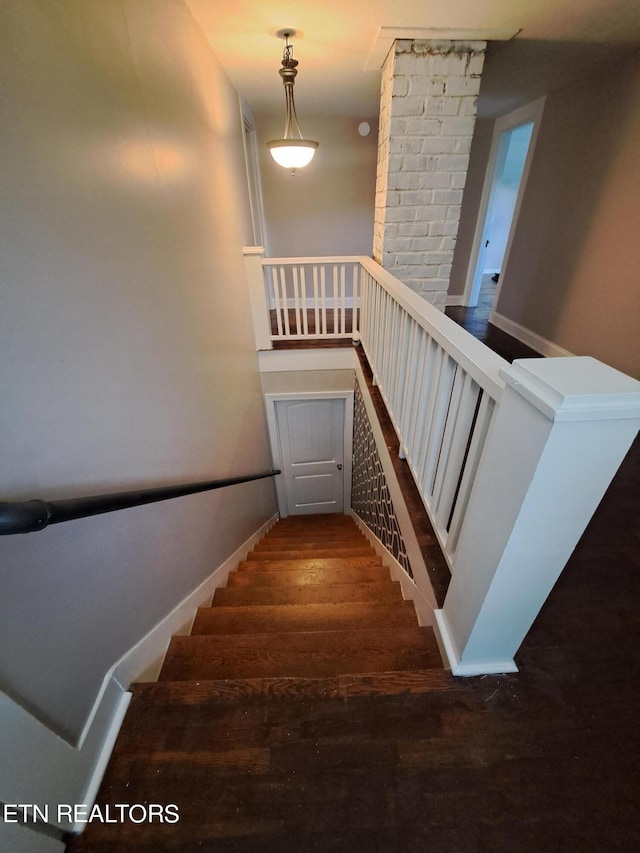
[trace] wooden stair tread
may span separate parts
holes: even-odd
[[[378,581],[385,578],[385,570],[381,567],[346,567],[327,569],[299,569],[272,571],[258,571],[230,574],[228,579],[227,588],[244,588],[268,586],[307,586],[327,584],[358,583],[369,583]]]
[[[348,630],[335,631],[192,636],[188,637],[174,637],[169,647],[159,680],[187,680],[253,677],[295,676],[312,677],[365,673],[401,669],[424,669],[439,665],[439,658],[432,628],[404,628]]]
[[[227,606],[278,605],[368,601],[377,600],[398,600],[401,596],[399,583],[389,580],[365,584],[329,584],[301,587],[254,587],[246,589],[225,587],[217,590],[212,603],[212,607]]]
[[[382,602],[366,602],[270,606],[199,608],[192,629],[191,635],[217,633],[245,633],[271,631],[330,630],[338,628],[412,625],[416,624],[415,612],[412,603],[402,601]]]
[[[92,824],[82,838],[71,841],[71,850],[92,853],[114,848],[150,853],[158,849],[281,850],[296,837],[295,849],[362,849],[362,829],[375,824],[387,798],[386,781],[362,828],[359,824],[355,847],[321,846],[334,830],[336,815],[360,814],[365,774],[368,785],[376,784],[401,763],[405,738],[439,738],[443,724],[439,713],[452,692],[464,709],[464,689],[442,665],[433,629],[418,626],[413,603],[403,601],[400,588],[350,516],[335,515],[281,519],[229,577],[226,587],[217,589],[211,606],[198,609],[191,635],[172,638],[158,682],[132,686],[133,698],[102,787],[101,802],[178,802],[181,820],[177,827]],[[429,766],[438,769],[438,748]]]
[[[328,701],[300,712],[308,716],[323,717],[323,707],[334,718],[342,717],[342,709],[333,707],[333,700],[348,698],[449,692],[461,688],[449,671],[433,669],[411,671],[394,671],[370,675],[344,675],[328,678],[305,679],[263,678],[184,682],[180,681],[166,681],[134,685],[132,702],[118,747],[119,751],[139,753],[149,749],[175,750],[181,746],[187,750],[217,746],[224,748],[264,744],[264,702],[255,700],[311,698]]]

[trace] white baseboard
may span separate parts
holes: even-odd
[[[446,664],[450,668],[453,675],[467,677],[481,675],[510,673],[519,672],[514,660],[477,662],[472,664],[465,664],[461,663],[453,642],[447,621],[443,610],[438,609],[434,613],[435,617],[434,628],[441,651],[444,655]]]
[[[546,357],[569,357],[575,354],[546,339],[534,332],[505,317],[497,312],[492,311],[489,320],[495,326],[533,349],[537,352]]]
[[[164,655],[173,633],[192,621],[198,607],[210,602],[216,588],[226,583],[229,574],[277,520],[278,516],[274,515],[134,646],[117,661],[107,673],[78,743],[71,744],[57,735],[4,693],[0,692],[0,765],[4,769],[0,781],[0,803],[35,804],[48,809],[49,824],[67,832],[79,832],[85,824],[75,825],[57,819],[57,804],[93,804],[131,697],[127,688],[136,677]]]
[[[463,295],[446,295],[446,306],[462,306],[465,304]]]
[[[349,514],[369,541],[379,557],[381,557],[383,564],[389,568],[392,579],[399,582],[404,600],[411,600],[414,604],[418,620],[419,626],[432,626],[434,622],[434,609],[432,604],[428,599],[417,587],[400,564],[373,532],[353,510],[349,510]]]
[[[258,530],[241,545],[232,555],[187,596],[113,666],[109,674],[124,688],[128,688],[141,674],[163,661],[171,638],[178,633],[189,633],[198,608],[210,604],[216,589],[225,585],[229,575],[276,522],[279,515],[274,515]]]
[[[108,718],[108,723],[100,740],[95,754],[95,758],[85,788],[84,794],[80,802],[86,804],[94,803],[105,772],[132,696],[129,692],[123,691],[113,713]],[[79,834],[84,828],[85,824],[74,824],[72,831]]]

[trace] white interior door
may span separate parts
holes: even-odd
[[[291,400],[276,402],[276,414],[288,515],[344,512],[344,419],[345,399],[327,399]]]

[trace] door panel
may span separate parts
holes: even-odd
[[[277,401],[276,413],[288,510],[288,514],[302,514],[343,512],[344,473],[343,468],[344,444],[344,399],[318,399],[310,400]]]

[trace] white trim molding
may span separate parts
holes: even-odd
[[[502,661],[478,662],[470,664],[464,664],[460,662],[460,657],[457,651],[447,622],[446,615],[442,609],[435,609],[434,614],[434,629],[439,646],[445,660],[445,664],[455,676],[467,677],[490,674],[501,674],[518,672],[518,668],[513,659]]]
[[[477,305],[477,293],[480,287],[474,288],[476,281],[476,271],[482,250],[485,228],[496,172],[502,134],[524,124],[533,123],[533,129],[518,190],[518,194],[503,259],[502,268],[495,294],[493,304],[497,305],[500,293],[507,276],[510,251],[533,159],[546,98],[545,96],[496,119],[477,218],[471,252],[469,258],[462,304],[472,306]]]
[[[189,633],[198,608],[210,605],[216,589],[225,586],[229,575],[278,520],[278,516],[274,515],[250,537],[228,558],[207,577],[197,588],[190,593],[112,667],[110,674],[123,688],[138,680],[142,673],[146,674],[145,680],[156,680],[157,676],[153,678],[153,671],[159,673],[171,638],[176,635]]]
[[[489,28],[481,29],[447,28],[403,27],[381,26],[378,30],[376,38],[371,48],[364,71],[379,71],[394,42],[398,40],[410,40],[461,41],[465,42],[486,41],[508,41],[516,36],[521,30],[510,28]]]
[[[489,322],[542,355],[549,357],[567,357],[574,356],[575,354],[550,341],[499,313],[493,310],[490,315]]]
[[[447,295],[446,300],[446,306],[464,306],[464,295]]]

